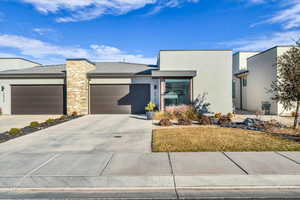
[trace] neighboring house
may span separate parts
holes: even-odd
[[[190,104],[200,95],[207,93],[207,100],[210,104],[210,111],[226,113],[232,112],[232,102],[231,98],[232,94],[231,84],[232,76],[231,70],[232,64],[232,51],[228,50],[164,50],[159,53],[157,65],[149,65],[118,62],[92,62],[85,59],[67,59],[66,64],[58,65],[39,66],[18,70],[6,71],[0,72],[0,87],[4,88],[0,93],[0,106],[5,114],[56,114],[71,113],[75,111],[80,114],[137,114],[144,113],[144,108],[149,101],[153,102],[162,110],[167,106],[173,105]]]
[[[41,65],[41,64],[28,60],[21,58],[0,58],[0,71],[9,70],[11,70],[22,69],[36,66]]]
[[[234,107],[237,109],[251,111],[255,112],[259,111],[267,114],[280,115],[287,115],[291,114],[291,110],[284,110],[281,104],[274,101],[272,99],[273,94],[269,92],[272,82],[277,80],[277,58],[287,51],[292,46],[276,46],[265,51],[258,53],[255,52],[252,56],[248,53],[240,52],[237,54],[234,54],[233,58],[234,88],[235,92],[234,99]],[[240,70],[234,70],[238,68],[236,68],[237,62],[235,58],[238,54],[245,55],[242,59],[243,63],[247,62],[247,67]]]
[[[233,102],[234,108],[240,110],[244,110],[247,106],[247,80],[248,68],[247,59],[259,53],[260,52],[238,52],[233,55],[233,66],[232,70],[233,76]]]

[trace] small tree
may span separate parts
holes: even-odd
[[[283,105],[284,109],[293,109],[296,103],[295,117],[294,120],[294,129],[298,128],[299,126],[298,120],[299,116],[300,100],[300,44],[298,41],[297,46],[293,47],[277,59],[277,80],[272,83],[271,87],[271,91],[274,95],[272,99],[275,100]]]

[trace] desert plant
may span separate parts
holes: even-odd
[[[233,113],[229,113],[225,116],[232,120],[234,118],[234,114]]]
[[[184,113],[185,116],[191,120],[195,121],[198,120],[198,114],[196,108],[194,106],[190,106],[188,110]]]
[[[187,112],[190,108],[190,106],[188,105],[180,105],[176,106],[167,106],[165,109],[166,112],[174,114],[172,113],[183,113]]]
[[[164,118],[160,120],[159,123],[160,126],[171,126],[172,125],[172,121],[171,123],[170,119],[166,118]]]
[[[227,124],[232,122],[232,120],[226,116],[222,116],[218,121],[219,126],[220,125]]]
[[[66,120],[67,118],[67,116],[66,115],[62,115],[62,117],[61,115],[59,119],[62,120]]]
[[[32,128],[36,128],[39,127],[40,123],[36,121],[32,121],[34,122],[31,122],[29,126]]]
[[[214,117],[219,120],[222,116],[222,113],[216,113]]]
[[[185,117],[181,117],[183,118],[179,118],[178,121],[178,125],[192,125],[192,122],[189,118]]]
[[[207,116],[203,115],[201,115],[198,117],[198,121],[200,125],[211,125],[212,123],[211,118]]]
[[[75,111],[73,111],[71,115],[72,116],[77,116],[79,114]]]
[[[48,124],[52,124],[55,123],[55,119],[52,119],[50,118],[46,120],[47,125]]]
[[[21,133],[21,129],[17,128],[12,128],[7,132],[12,135],[19,134]]]
[[[201,96],[201,94],[197,96],[198,97],[194,100],[193,105],[198,113],[200,114],[209,113],[209,106],[211,105],[207,100],[208,98],[207,97],[208,93],[204,92]]]

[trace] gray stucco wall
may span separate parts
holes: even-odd
[[[255,56],[248,59],[248,71],[249,69],[248,82],[247,91],[248,103],[246,109],[250,111],[261,111],[262,102],[267,101],[271,103],[271,114],[278,114],[277,102],[271,100],[272,94],[267,92],[271,87],[272,81],[276,80],[277,69],[276,64],[277,54],[277,50],[278,49],[274,48]]]
[[[0,71],[9,70],[20,69],[29,68],[39,65],[36,63],[25,60],[17,58],[0,58]]]
[[[248,77],[247,98],[248,102],[247,106],[247,110],[252,111],[261,111],[261,105],[263,101],[267,101],[271,103],[271,114],[278,115],[287,115],[291,114],[291,110],[284,110],[282,105],[272,100],[273,94],[266,92],[271,89],[272,82],[276,80],[277,71],[277,67],[276,63],[277,61],[277,57],[280,56],[287,51],[291,47],[276,47],[262,53],[248,59],[249,74]]]
[[[55,84],[64,84],[64,80],[62,79],[0,79],[0,88],[3,86],[5,88],[3,92],[0,90],[0,108],[2,109],[2,113],[5,114],[11,114],[11,85],[32,85],[36,84],[40,85]]]
[[[198,95],[202,95],[203,93],[207,93],[207,101],[211,104],[210,109],[211,112],[215,112],[228,113],[233,111],[232,104],[232,51],[160,51],[160,70],[197,70],[197,76],[193,80],[193,86],[194,100]]]

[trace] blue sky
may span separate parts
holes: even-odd
[[[232,49],[236,51],[250,51],[263,50],[273,46],[291,44],[300,37],[300,0],[83,0],[0,0],[0,57],[22,57],[45,64],[64,63],[65,58],[75,58],[82,57],[97,61],[120,61],[144,63],[155,63],[157,55],[160,49]]]

